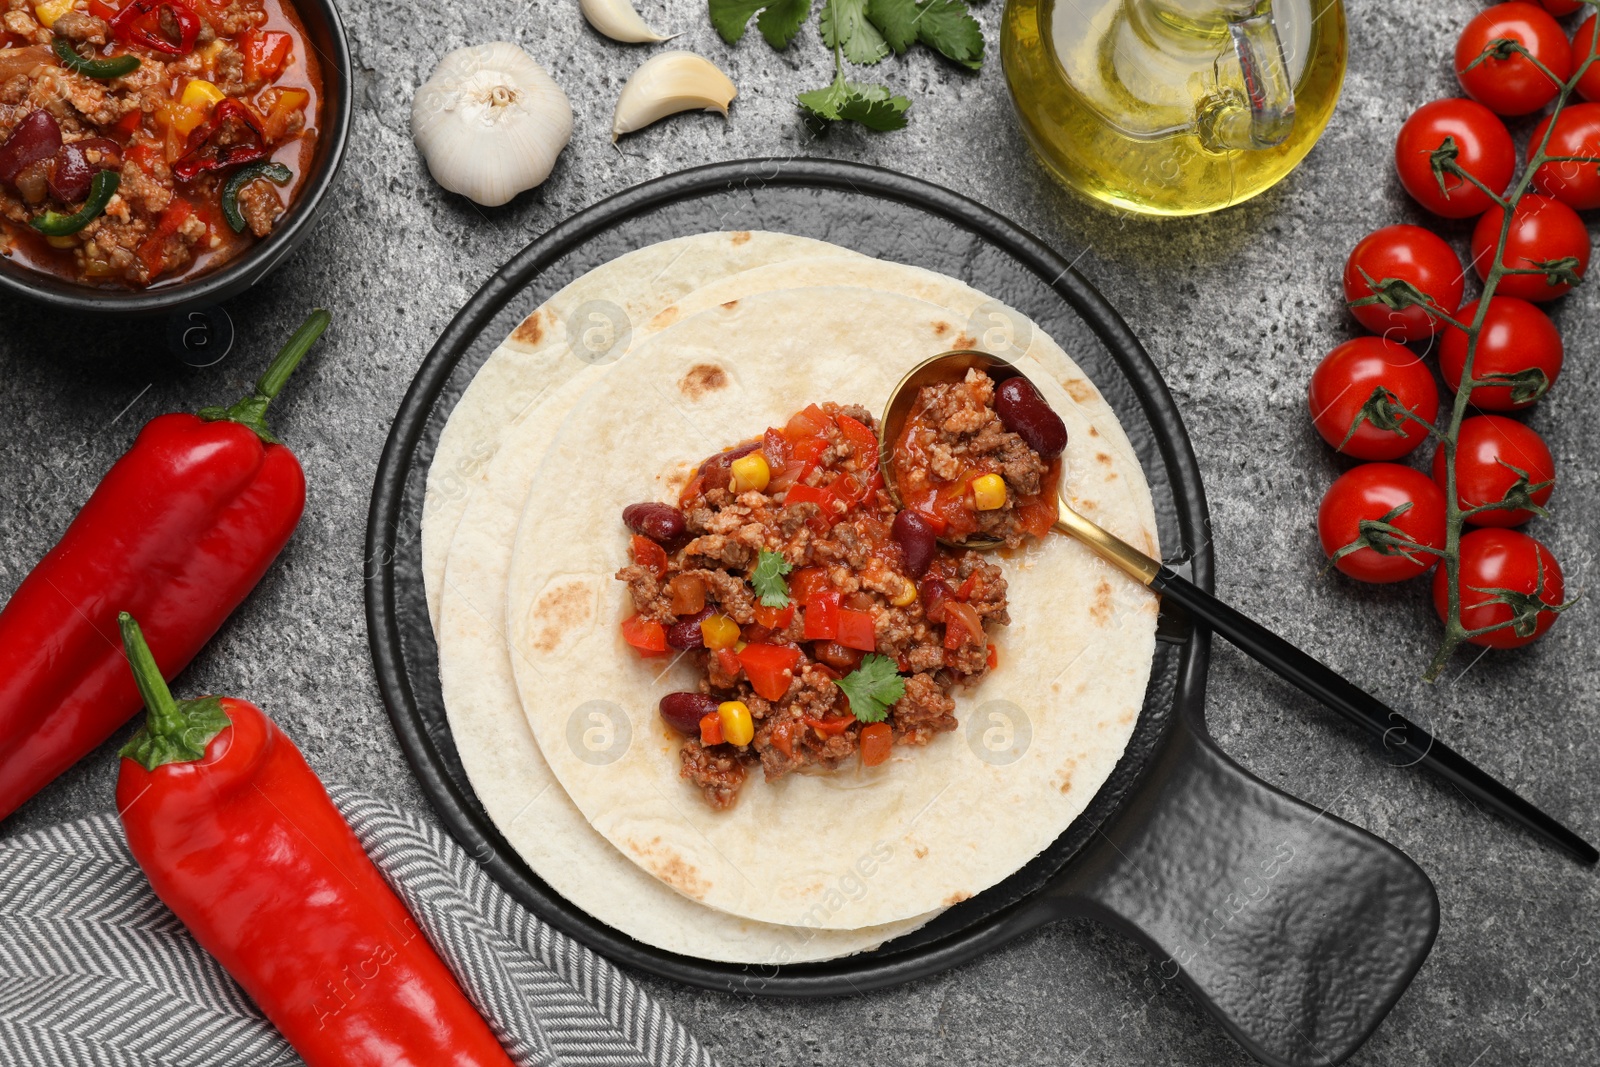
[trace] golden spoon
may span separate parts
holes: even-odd
[[[1075,511],[1057,491],[1058,518],[1051,529],[1074,538],[1140,583],[1181,607],[1280,676],[1381,740],[1384,746],[1431,768],[1458,787],[1556,844],[1583,863],[1593,865],[1600,856],[1592,845],[1425,731],[1314,658]],[[901,501],[895,469],[894,447],[924,385],[959,381],[969,369],[980,369],[998,383],[1023,373],[1004,359],[981,351],[965,349],[949,351],[924,361],[903,377],[892,392],[880,423],[880,462],[886,488],[898,507]],[[999,541],[974,538],[961,542],[941,540],[956,547],[987,551]]]

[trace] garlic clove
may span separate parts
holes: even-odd
[[[515,44],[498,42],[455,50],[442,59],[431,77],[413,97],[411,123],[413,137],[439,185],[485,206],[499,206],[547,179],[558,157],[571,138],[573,123],[571,106],[564,92],[531,56]]]
[[[729,105],[737,95],[737,89],[727,75],[709,61],[691,51],[675,50],[657,54],[642,64],[626,81],[616,105],[613,122],[613,141],[625,134],[639,130],[671,114],[692,109],[721,112],[726,118]]]
[[[580,0],[580,8],[585,18],[596,31],[613,40],[625,43],[653,43],[668,40],[671,36],[661,34],[647,24],[628,0]]]

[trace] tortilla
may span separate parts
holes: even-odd
[[[634,343],[633,332],[679,298],[708,283],[749,268],[806,255],[854,257],[859,254],[810,238],[760,231],[701,233],[646,246],[609,262],[574,280],[529,315],[479,369],[446,421],[427,476],[421,532],[422,569],[430,616],[437,632],[442,581],[450,544],[472,491],[484,481],[503,434],[546,395],[580,370],[611,365]]]
[[[1153,652],[1156,600],[1078,544],[1055,536],[1002,563],[1011,581],[1012,624],[996,637],[1001,666],[957,702],[962,728],[869,771],[858,767],[749,785],[734,811],[714,813],[678,774],[678,737],[655,713],[657,699],[689,681],[689,665],[640,660],[622,642],[616,625],[629,611],[624,588],[611,577],[627,560],[620,508],[639,499],[670,499],[699,459],[823,398],[881,408],[898,376],[926,356],[952,346],[963,322],[939,305],[868,289],[824,287],[753,294],[689,317],[640,342],[575,405],[530,484],[507,586],[506,625],[521,704],[543,756],[589,823],[630,859],[688,898],[728,913],[776,925],[856,930],[923,916],[993,886],[1054,840],[1086,805],[1121,755],[1140,708]],[[1069,425],[1065,494],[1081,509],[1135,545],[1157,552],[1148,488],[1124,436],[1092,387],[1077,391],[1091,402],[1079,407],[1059,383],[1087,384],[1058,348],[1049,365],[1025,356],[1018,362]],[[588,741],[597,721],[610,730],[597,751]]]

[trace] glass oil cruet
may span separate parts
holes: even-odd
[[[1001,43],[1004,72],[1024,130],[1045,166],[1067,187],[1106,204],[1148,215],[1190,215],[1216,210],[1250,198],[1279,181],[1309,152],[1332,115],[1346,66],[1346,19],[1340,0],[1007,0]]]

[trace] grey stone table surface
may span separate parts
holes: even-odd
[[[1420,218],[1394,180],[1389,159],[1395,130],[1413,107],[1455,89],[1446,58],[1476,2],[1358,3],[1351,11],[1351,62],[1341,105],[1321,143],[1290,179],[1257,200],[1211,217],[1159,223],[1107,215],[1060,192],[1028,156],[995,58],[975,77],[920,54],[883,66],[882,75],[915,97],[910,128],[885,136],[847,129],[816,139],[793,109],[793,93],[827,80],[827,57],[810,26],[790,52],[776,56],[754,36],[730,49],[711,32],[700,0],[645,0],[645,16],[685,32],[678,43],[716,59],[742,89],[729,121],[701,113],[672,119],[611,147],[609,113],[623,80],[644,52],[601,39],[581,22],[575,2],[343,0],[358,72],[352,153],[314,237],[267,281],[229,306],[240,333],[233,355],[214,369],[188,370],[167,358],[158,326],[69,320],[0,298],[0,596],[9,595],[148,417],[234,398],[311,306],[329,306],[335,326],[274,410],[275,424],[304,461],[310,485],[306,518],[277,566],[180,681],[180,690],[246,694],[272,712],[323,776],[424,806],[376,692],[362,607],[363,529],[376,463],[398,401],[438,332],[485,278],[523,244],[573,212],[632,184],[706,161],[792,153],[875,162],[969,194],[1034,231],[1076,264],[1122,312],[1163,370],[1187,421],[1211,497],[1220,594],[1436,729],[1591,838],[1600,837],[1600,612],[1582,601],[1533,649],[1459,657],[1435,687],[1419,681],[1438,629],[1423,586],[1363,587],[1321,573],[1313,523],[1320,494],[1342,468],[1307,425],[1304,385],[1320,355],[1354,333],[1335,283],[1347,249],[1373,227]],[[1600,883],[1585,871],[1430,779],[1390,767],[1350,730],[1226,646],[1218,647],[1210,687],[1209,726],[1222,747],[1258,776],[1396,843],[1436,882],[1443,910],[1439,941],[1415,982],[1354,1062],[1362,1064],[1600,1064]],[[728,1064],[1235,1064],[1246,1057],[1134,944],[1082,921],[1034,933],[954,972],[892,991],[816,1003],[752,1001],[640,979]],[[576,135],[547,184],[502,209],[480,210],[432,184],[408,134],[409,98],[446,49],[497,38],[520,41],[569,92],[576,112]],[[1555,308],[1569,351],[1565,377],[1529,420],[1548,436],[1560,472],[1552,519],[1536,524],[1566,569],[1569,591],[1593,593],[1600,522],[1600,464],[1592,440],[1600,407],[1600,290],[1588,285]],[[111,807],[116,740],[80,763],[0,828],[10,834]],[[977,8],[993,50],[1000,0]]]

